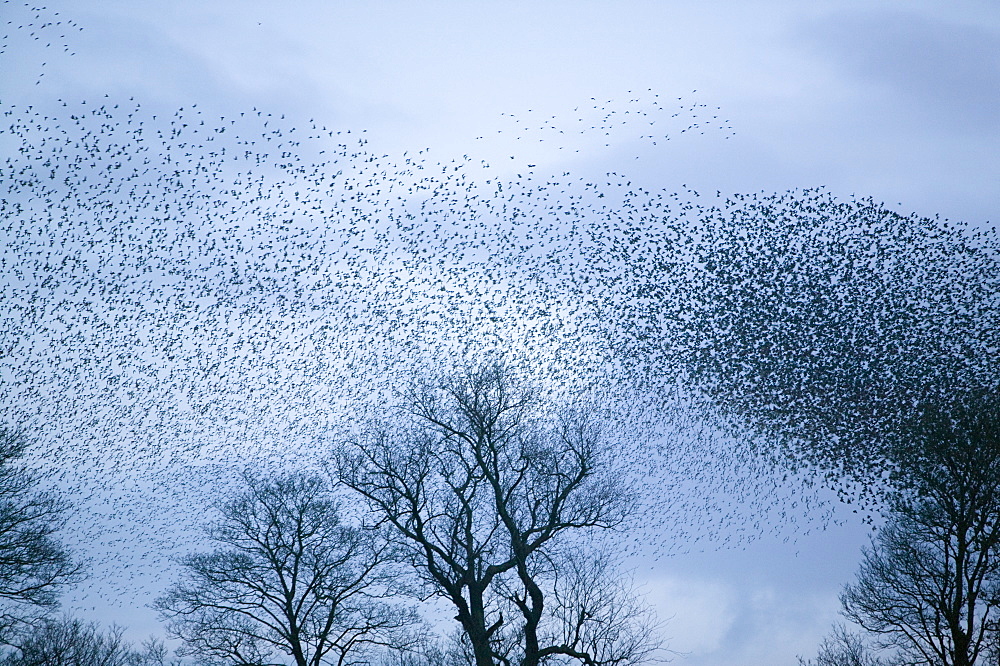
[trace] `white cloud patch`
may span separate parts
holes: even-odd
[[[665,622],[663,634],[667,637],[667,647],[674,651],[693,655],[715,652],[721,648],[723,641],[736,619],[738,602],[736,591],[723,582],[669,577],[658,577],[645,582],[644,587],[647,591],[647,599],[655,608],[659,617]]]
[[[837,618],[838,600],[830,591],[813,593],[765,584],[741,581],[737,572],[728,571],[725,578],[715,579],[658,575],[643,583],[648,599],[664,622],[663,636],[667,638],[667,647],[678,654],[673,661],[684,666],[727,666],[733,664],[748,666],[771,666],[796,663],[796,656],[812,657],[822,637]]]

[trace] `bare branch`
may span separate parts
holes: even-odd
[[[503,365],[494,363],[441,379],[414,383],[399,410],[404,419],[390,425],[376,424],[363,437],[347,442],[336,458],[339,478],[366,500],[374,523],[392,525],[398,541],[431,590],[453,603],[476,666],[518,662],[523,666],[534,666],[556,654],[593,664],[636,664],[651,654],[651,634],[639,629],[649,617],[623,612],[617,597],[605,610],[613,627],[600,640],[589,622],[587,638],[568,642],[556,627],[572,621],[558,604],[548,609],[545,600],[559,597],[555,552],[567,536],[620,525],[636,504],[611,467],[597,425],[581,411],[560,413]]]
[[[276,652],[291,657],[298,666],[318,666],[329,663],[350,664],[365,660],[367,647],[405,644],[413,639],[414,613],[386,599],[399,590],[392,549],[378,531],[342,524],[338,506],[327,484],[319,478],[295,474],[268,481],[246,475],[247,490],[220,506],[221,518],[209,526],[209,535],[220,547],[211,553],[193,554],[183,559],[184,577],[155,605],[169,622],[169,633],[187,643],[184,652],[235,664],[267,662]]]

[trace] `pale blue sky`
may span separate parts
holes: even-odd
[[[906,211],[961,219],[975,226],[996,223],[1000,186],[1000,12],[994,2],[825,1],[809,2],[482,2],[196,1],[79,0],[46,3],[49,10],[80,25],[48,47],[14,30],[0,59],[0,104],[56,109],[57,101],[122,102],[133,96],[145,109],[166,114],[195,103],[206,116],[234,116],[254,108],[286,116],[290,125],[312,119],[332,129],[367,130],[370,151],[395,156],[429,147],[437,162],[467,155],[508,176],[533,168],[538,174],[571,172],[586,179],[613,170],[650,189],[741,192],[825,186],[837,197],[870,196]],[[849,580],[868,529],[850,513],[833,506],[838,525],[817,529],[824,520],[799,508],[796,520],[780,521],[751,543],[719,551],[702,542],[691,552],[642,563],[636,574],[666,618],[671,648],[691,654],[673,663],[701,666],[794,664],[796,654],[811,655],[836,615],[838,590]],[[96,612],[145,634],[157,628],[151,612],[126,600],[108,605],[92,599]],[[3,20],[28,21],[33,13],[18,1],[0,5]],[[670,141],[646,139],[651,116]],[[556,142],[544,122],[567,130]],[[681,133],[696,116],[699,128]]]

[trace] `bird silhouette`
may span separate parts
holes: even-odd
[[[74,504],[70,541],[94,559],[90,594],[117,599],[150,599],[174,567],[172,558],[197,544],[204,509],[235,484],[239,470],[319,469],[333,437],[383,413],[410,377],[474,359],[503,354],[559,403],[583,405],[599,414],[619,452],[613,459],[641,505],[628,553],[663,553],[705,542],[749,539],[807,510],[788,501],[789,478],[810,475],[841,489],[844,475],[880,469],[869,435],[891,431],[894,417],[919,394],[958,385],[998,385],[997,239],[995,230],[972,233],[966,226],[900,212],[867,198],[839,199],[821,188],[704,197],[684,184],[648,190],[621,173],[586,178],[552,157],[553,151],[667,150],[670,137],[694,132],[733,135],[716,107],[650,89],[611,99],[593,97],[564,115],[531,109],[501,116],[500,141],[511,136],[527,145],[494,168],[483,154],[494,134],[482,129],[460,157],[433,159],[425,146],[391,154],[371,149],[366,133],[256,108],[222,118],[192,105],[167,109],[109,93],[98,104],[63,100],[53,108],[5,104],[0,142],[13,147],[0,168],[0,358],[2,420],[35,433],[34,462]],[[23,6],[31,18],[7,30],[57,45],[78,25]]]

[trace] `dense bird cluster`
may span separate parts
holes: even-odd
[[[0,420],[34,432],[37,463],[77,506],[73,539],[95,556],[93,583],[103,595],[131,598],[193,544],[192,530],[209,499],[242,469],[310,468],[321,462],[336,434],[355,427],[417,372],[490,354],[506,353],[561,400],[592,403],[623,443],[623,473],[631,475],[648,503],[644,528],[668,551],[717,534],[751,536],[767,528],[762,507],[786,491],[771,484],[772,470],[820,470],[833,485],[878,471],[880,437],[891,432],[897,411],[928,391],[998,384],[997,235],[895,212],[870,200],[841,201],[821,190],[713,198],[642,189],[617,172],[598,181],[536,167],[520,175],[468,155],[438,162],[423,149],[392,156],[371,151],[366,133],[333,130],[255,109],[229,117],[210,116],[195,106],[164,113],[149,111],[136,100],[107,98],[98,103],[65,102],[53,109],[5,103],[0,138],[6,158],[0,168],[0,381]],[[525,114],[508,131],[573,150],[647,126],[637,138],[647,142],[694,130],[730,131],[715,110],[645,94],[623,102],[594,100],[570,121]],[[115,575],[127,563],[135,578]]]

